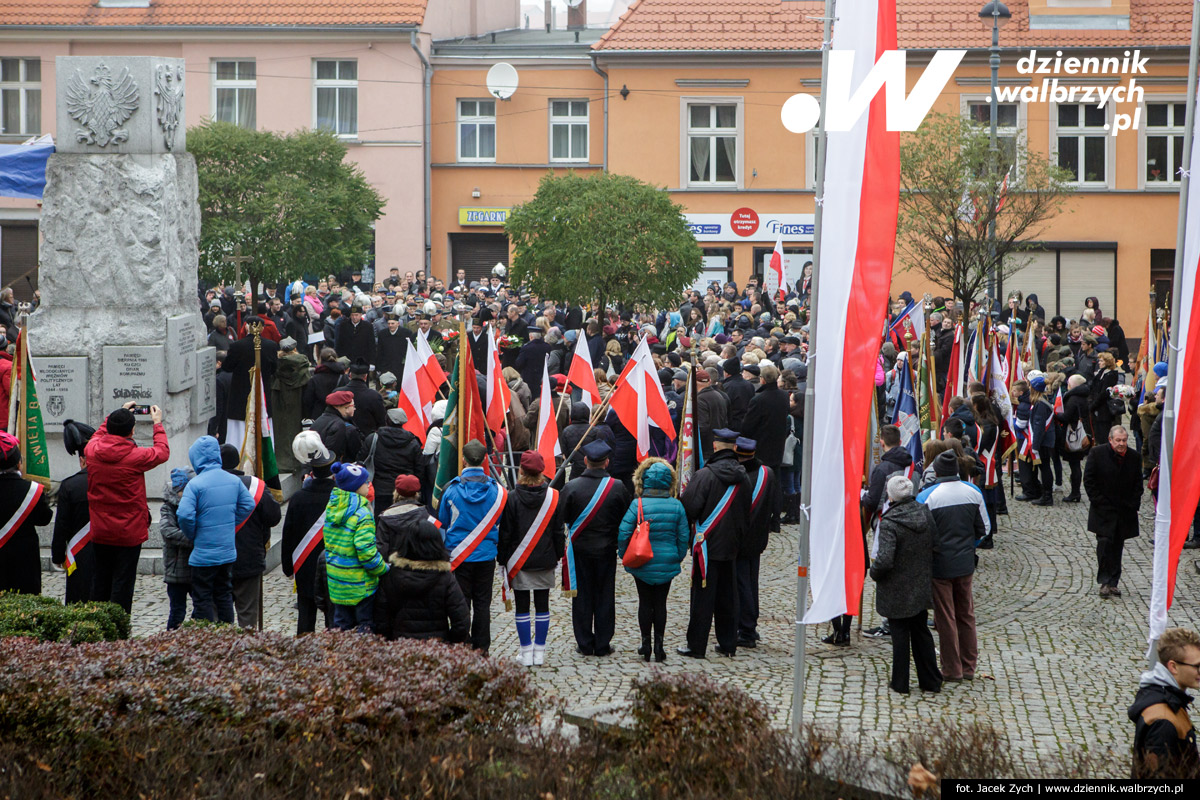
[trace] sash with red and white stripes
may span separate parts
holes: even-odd
[[[751,503],[751,511],[754,511],[765,493],[765,489],[767,474],[767,468],[764,464],[759,469],[755,485],[752,492]]]
[[[506,569],[510,580],[516,576],[522,568],[525,562],[549,526],[557,507],[559,496],[557,491],[547,487],[546,496],[540,509],[529,529],[506,564]]]
[[[0,547],[4,546],[12,535],[26,521],[43,492],[43,486],[36,482],[31,482],[28,491],[13,516],[0,529]]]
[[[293,575],[297,574],[306,560],[319,544],[323,544],[323,532],[324,514],[322,513],[304,535],[292,554],[293,566]]]
[[[454,549],[451,553],[451,570],[457,569],[474,551],[485,539],[488,534],[498,521],[507,499],[507,492],[502,486],[497,486],[498,491],[495,501],[481,520]]]
[[[979,455],[983,462],[985,476],[984,477],[985,488],[993,486],[999,481],[996,454],[996,449],[998,442],[994,441],[991,449],[987,451],[980,450]],[[982,447],[983,430],[981,426],[976,424],[977,436],[976,440]]]
[[[79,552],[91,542],[90,519],[69,541],[66,552],[66,570],[69,577],[77,568],[77,559]]]
[[[246,517],[237,524],[235,531],[240,530],[253,514],[264,493],[266,487],[265,482],[254,476],[249,476],[250,479],[248,488],[254,499],[254,506]]]

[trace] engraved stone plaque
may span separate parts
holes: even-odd
[[[172,393],[184,390],[196,385],[196,351],[204,342],[205,325],[198,313],[167,318],[167,337],[166,341],[167,353],[167,390]]]
[[[102,407],[99,411],[104,416],[127,402],[132,401],[139,405],[155,405],[164,406],[166,398],[165,346],[126,347],[122,346],[105,346],[103,358],[103,378]],[[150,415],[138,415],[137,420],[150,422]]]
[[[88,414],[89,410],[88,358],[80,356],[73,357],[44,356],[32,358],[37,382],[37,390],[45,428],[50,432],[62,431],[62,423],[68,419],[91,425]]]
[[[197,381],[192,388],[191,419],[192,424],[206,424],[211,417],[216,414],[216,347],[205,347],[195,352]]]
[[[56,110],[57,129],[56,148],[59,153],[127,153],[153,154],[186,151],[184,115],[184,60],[145,56],[58,56],[55,60],[57,77]]]

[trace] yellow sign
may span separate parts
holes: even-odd
[[[459,225],[464,226],[505,226],[510,209],[506,208],[479,208],[459,207]]]

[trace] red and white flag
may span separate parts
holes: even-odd
[[[781,291],[786,292],[787,284],[783,250],[782,236],[780,236],[771,255],[768,267],[764,275],[764,289],[768,297],[776,298]]]
[[[575,347],[567,377],[569,384],[583,391],[582,401],[590,407],[600,402],[601,398],[596,380],[589,348],[585,336],[581,333]]]
[[[511,405],[511,392],[504,378],[494,330],[491,325],[487,325],[488,344],[486,372],[487,404],[486,413],[488,428],[494,433],[499,433],[503,427],[508,409]]]
[[[812,603],[803,622],[821,623],[841,614],[857,614],[865,576],[859,497],[879,344],[879,320],[885,318],[893,264],[900,185],[899,133],[885,130],[885,92],[877,92],[868,109],[847,132],[827,132],[825,184],[823,189],[819,289],[816,299],[817,351],[812,363],[817,384],[813,450],[823,461],[812,475],[810,538]],[[883,51],[897,49],[896,0],[864,0],[840,5],[831,47],[855,52],[850,90],[858,88]]]
[[[615,384],[610,400],[610,406],[622,424],[637,440],[637,457],[639,461],[650,455],[650,426],[659,427],[670,439],[675,440],[675,429],[663,391],[659,382],[647,341],[644,337],[638,345]]]
[[[425,374],[425,383],[428,388],[423,388],[422,394],[423,400],[432,405],[432,397],[436,395],[437,389],[445,383],[447,378],[428,342],[427,338],[418,333],[416,345],[418,359],[422,370]]]
[[[1159,465],[1159,491],[1156,509],[1152,588],[1149,615],[1149,637],[1152,642],[1160,638],[1167,625],[1167,615],[1174,597],[1179,560],[1200,498],[1200,471],[1194,468],[1200,461],[1200,394],[1195,388],[1200,379],[1200,295],[1197,291],[1197,273],[1200,263],[1200,176],[1189,181],[1182,262],[1182,277],[1178,299],[1178,317],[1171,321],[1171,328],[1177,330],[1178,350],[1170,357],[1176,359],[1174,378],[1167,386],[1168,400],[1173,404],[1174,416],[1173,442],[1167,440],[1167,425],[1163,426],[1162,458]],[[1200,162],[1200,138],[1194,137],[1191,144],[1191,166],[1194,174]],[[1172,469],[1174,462],[1184,466],[1178,472]]]
[[[425,394],[422,390],[422,381],[429,382],[424,376],[424,371],[414,344],[410,340],[407,344],[407,350],[400,388],[397,400],[397,407],[403,410],[408,418],[402,427],[414,434],[424,446],[426,439],[426,433],[430,419],[426,404]],[[432,403],[428,405],[431,410]]]
[[[559,442],[559,432],[557,427],[556,412],[551,397],[551,385],[548,370],[548,357],[543,365],[543,377],[539,405],[539,411],[536,441],[536,449],[543,457],[545,464],[545,468],[552,476],[555,470],[555,457],[562,454]]]

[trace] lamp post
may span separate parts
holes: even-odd
[[[996,180],[999,156],[997,137],[998,100],[998,72],[1000,64],[999,30],[1011,19],[1011,13],[1005,5],[997,0],[991,0],[979,11],[979,16],[986,26],[990,26],[992,37],[989,53],[989,63],[991,75],[989,103],[990,107],[990,130],[989,153],[990,180]],[[988,242],[989,248],[989,264],[988,297],[995,296],[997,279],[995,235],[995,213],[996,197],[992,193],[989,200]]]

